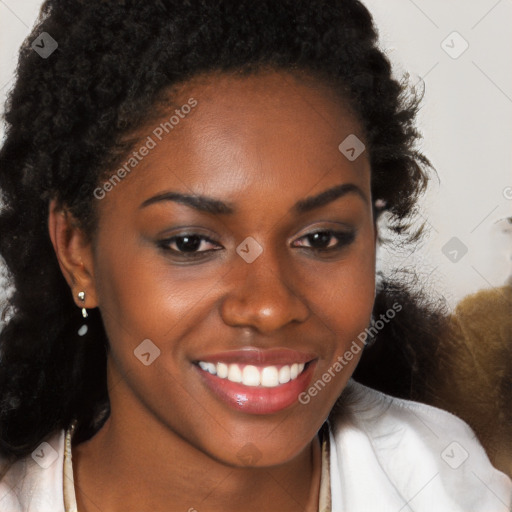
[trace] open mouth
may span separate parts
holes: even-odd
[[[280,365],[258,366],[247,364],[231,363],[231,364],[220,362],[216,363],[202,361],[198,361],[197,364],[200,369],[221,379],[225,379],[233,383],[241,384],[250,387],[260,387],[271,388],[280,386],[296,379],[306,370],[311,361],[304,363],[294,363],[286,365]]]
[[[197,361],[193,364],[207,388],[219,399],[230,407],[242,412],[261,415],[278,413],[298,403],[298,397],[308,386],[312,378],[317,360],[316,358],[306,362],[285,364],[254,364],[205,361]]]

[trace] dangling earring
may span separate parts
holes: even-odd
[[[86,325],[85,323],[79,328],[78,333],[79,336],[83,336],[87,333],[88,329],[87,323]],[[85,302],[85,293],[84,291],[80,291],[77,295],[78,299],[82,302]],[[83,306],[82,309],[82,314],[83,318],[87,318],[88,316],[87,310]]]
[[[80,291],[77,295],[79,300],[83,302],[85,302],[85,293],[84,291]],[[83,318],[87,318],[88,316],[87,310],[86,310],[84,306],[82,309],[82,314]]]

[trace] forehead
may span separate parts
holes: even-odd
[[[108,194],[108,203],[126,200],[140,200],[168,189],[179,190],[186,193],[208,194],[228,199],[232,196],[259,192],[266,197],[271,194],[302,196],[317,184],[351,181],[362,188],[369,188],[369,160],[365,151],[352,162],[340,151],[339,146],[347,137],[355,136],[363,143],[364,137],[359,123],[347,104],[327,85],[308,77],[304,78],[285,72],[265,72],[246,76],[214,74],[200,76],[175,89],[161,117],[153,120],[139,132],[139,143],[134,146],[135,151],[151,139],[153,147],[140,160],[126,178]]]

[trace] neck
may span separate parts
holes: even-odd
[[[112,409],[111,415],[98,433],[89,440],[74,447],[72,456],[77,504],[79,512],[101,511],[118,512],[152,512],[169,509],[171,503],[173,510],[224,512],[244,510],[248,511],[295,511],[316,512],[318,508],[321,466],[321,447],[317,436],[294,459],[277,466],[257,468],[241,468],[226,465],[210,457],[157,422],[141,425],[126,421],[120,421]]]

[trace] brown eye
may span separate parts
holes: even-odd
[[[194,235],[190,236],[186,236],[176,237],[175,242],[177,247],[180,252],[195,252],[201,245],[202,239],[197,236]]]
[[[306,239],[310,246],[309,247],[301,245],[300,247],[306,248],[316,252],[328,252],[340,250],[354,241],[355,237],[355,231],[344,231],[322,230],[305,235],[298,240]]]
[[[203,235],[197,234],[183,234],[171,237],[161,241],[157,244],[164,250],[172,252],[179,256],[192,257],[206,253],[208,253],[215,249],[197,250],[209,245],[219,246],[214,241]]]

